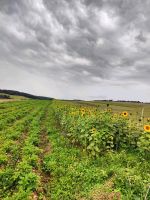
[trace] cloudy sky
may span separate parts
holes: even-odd
[[[50,96],[55,98],[74,99],[118,99],[133,100],[150,101],[150,0],[0,0],[0,88],[5,89],[13,89],[40,95]]]

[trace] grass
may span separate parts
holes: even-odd
[[[140,114],[142,110],[143,107],[145,111],[144,110],[145,117],[149,117],[150,115],[150,104],[146,103],[139,103],[123,102],[110,102],[99,101],[97,102],[89,101],[87,102],[90,106],[91,104],[97,106],[98,106],[103,109],[106,109],[107,108],[107,104],[109,104],[109,108],[110,106],[114,112],[128,111],[129,113],[131,112],[135,114],[138,112]],[[83,102],[82,102],[83,104],[85,103]]]

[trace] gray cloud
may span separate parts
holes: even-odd
[[[150,78],[149,80],[150,69],[149,65],[150,61],[149,55],[150,51],[150,0],[132,0],[134,1],[122,0],[60,0],[0,0],[0,87],[4,88],[20,90],[36,94],[52,96],[58,98],[69,98],[92,99],[99,96],[107,98],[149,101],[150,97],[150,93],[147,92],[150,87]]]

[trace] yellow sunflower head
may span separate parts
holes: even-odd
[[[85,113],[85,109],[83,108],[80,109],[81,113]]]
[[[149,132],[150,132],[150,125],[144,125],[144,131]]]
[[[150,118],[147,118],[147,122],[150,122]]]
[[[85,113],[81,113],[81,116],[84,117],[85,115]]]
[[[112,112],[112,109],[110,108],[109,107],[108,112]]]
[[[91,133],[95,133],[97,131],[96,128],[93,127],[90,131]]]
[[[128,112],[124,111],[123,113],[122,111],[122,116],[125,117],[129,116],[128,115]]]
[[[119,114],[115,113],[113,115],[114,118],[118,117],[118,115]]]

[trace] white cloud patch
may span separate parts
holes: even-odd
[[[117,16],[114,16],[114,12],[111,10],[101,10],[96,12],[98,12],[99,21],[101,26],[106,29],[108,30],[112,30],[117,28],[118,21],[119,21]]]

